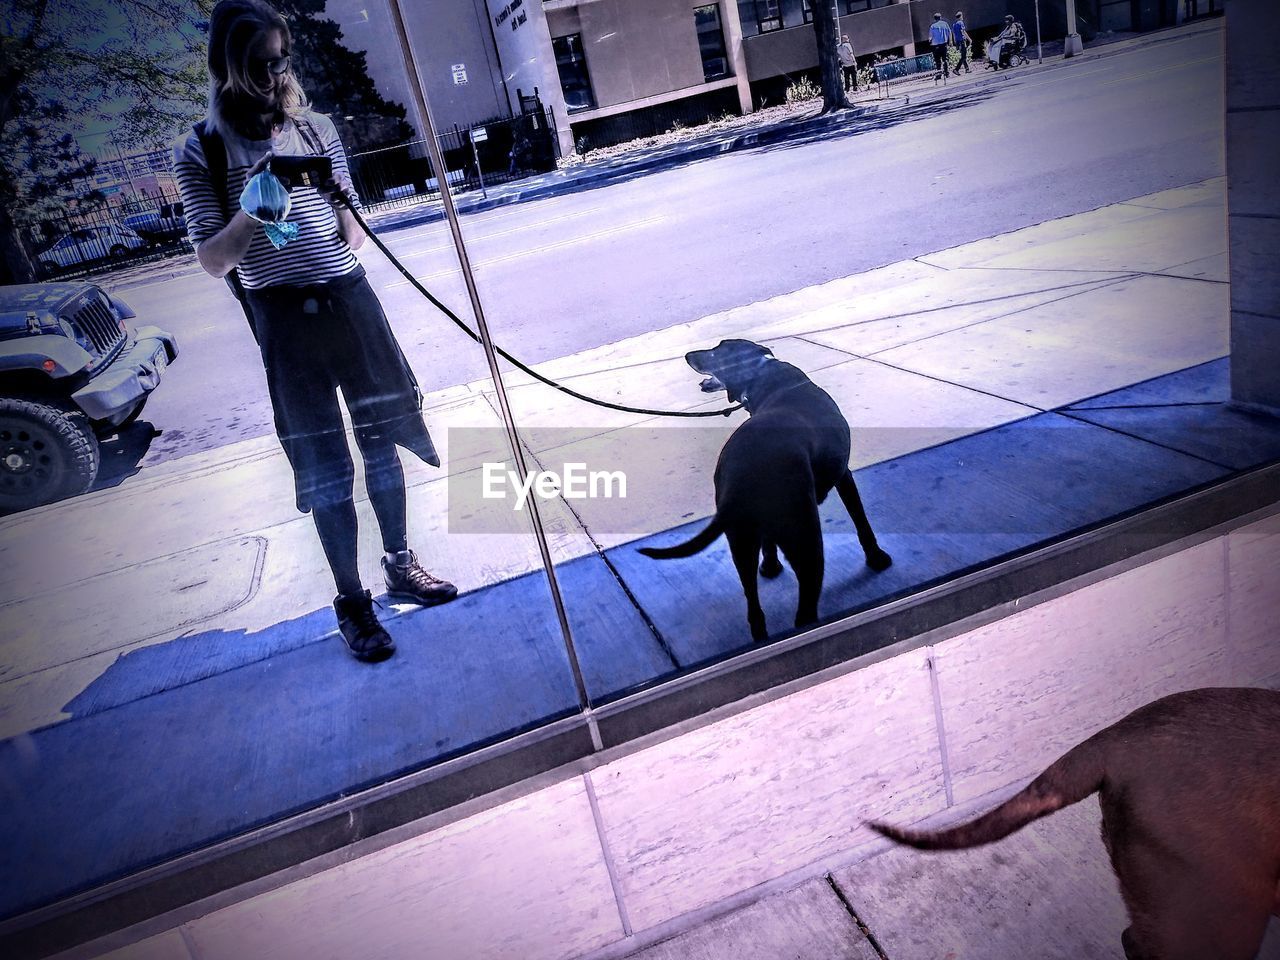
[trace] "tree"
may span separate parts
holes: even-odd
[[[276,6],[288,21],[294,44],[294,70],[314,109],[331,117],[347,150],[353,152],[403,143],[413,137],[414,128],[405,121],[406,107],[382,98],[368,73],[366,53],[350,50],[341,43],[343,35],[337,22],[321,18],[326,0],[277,0]]]
[[[7,0],[0,17],[0,257],[0,281],[10,283],[34,280],[34,272],[21,238],[24,231],[67,209],[69,195],[89,204],[102,198],[85,186],[95,162],[81,152],[81,140],[94,128],[114,130],[117,143],[157,143],[172,136],[177,124],[198,114],[204,91],[203,38],[196,17],[207,16],[211,0]]]
[[[21,236],[43,221],[62,216],[73,202],[89,204],[102,199],[87,187],[95,162],[81,152],[83,142],[97,130],[131,153],[167,144],[204,114],[207,96],[207,28],[214,0],[6,0],[0,11],[0,250],[0,283],[30,282],[35,274]],[[365,56],[342,47],[339,25],[321,17],[325,0],[284,0],[276,5],[290,21],[300,81],[317,109],[332,116],[349,150],[408,140],[414,131],[405,121],[405,108],[381,98],[368,75]]]
[[[811,0],[812,21],[817,42],[821,89],[823,97],[823,113],[850,107],[845,94],[843,73],[836,51],[838,27],[831,0]]]

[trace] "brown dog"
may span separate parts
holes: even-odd
[[[911,831],[876,823],[869,825],[885,836],[923,850],[955,850],[993,842],[1050,813],[1100,791],[1104,839],[1131,920],[1121,939],[1128,960],[1253,960],[1272,914],[1280,916],[1280,691],[1216,687],[1171,695],[1141,708],[1072,749],[1017,795],[975,821],[935,832]]]

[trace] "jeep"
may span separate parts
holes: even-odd
[[[175,336],[154,326],[128,327],[135,314],[126,304],[88,281],[0,286],[0,514],[21,510],[85,492],[94,483],[99,465],[99,439],[136,419],[178,351]]]

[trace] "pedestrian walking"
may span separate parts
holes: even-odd
[[[209,29],[209,101],[206,119],[175,146],[175,170],[185,208],[189,236],[203,269],[214,277],[236,276],[261,352],[278,436],[293,471],[297,507],[312,517],[338,592],[333,604],[340,631],[352,655],[364,661],[386,660],[395,645],[374,612],[371,593],[362,584],[357,562],[357,517],[353,497],[354,467],[337,398],[340,390],[349,411],[385,553],[381,563],[389,598],[430,606],[455,598],[457,588],[427,572],[408,545],[406,491],[397,445],[435,466],[440,462],[421,414],[421,393],[354,252],[365,238],[353,214],[343,206],[343,195],[358,207],[343,148],[332,121],[312,110],[292,70],[290,29],[283,17],[263,0],[220,0],[212,10]],[[293,239],[279,229],[269,231],[238,201],[247,183],[277,155],[327,155],[333,177],[321,187],[295,186],[288,220],[298,229]]]
[[[949,26],[943,19],[941,13],[935,13],[929,29],[929,36],[935,67],[935,80],[949,75],[949,67],[947,55],[947,47],[951,37],[951,30]]]
[[[846,85],[853,91],[857,91],[857,65],[855,53],[848,35],[842,35],[841,40],[837,47],[837,54],[840,62]]]
[[[972,41],[967,33],[963,11],[957,11],[951,27],[952,41],[959,51],[959,59],[956,71],[958,75],[961,71],[970,74],[969,53],[969,46]]]

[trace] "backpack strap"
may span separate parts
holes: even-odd
[[[201,145],[213,190],[217,196],[225,218],[229,224],[234,212],[231,208],[227,184],[228,160],[225,143],[219,131],[208,129],[207,120],[201,120],[194,125],[193,129]],[[247,302],[243,285],[237,268],[233,267],[224,277],[225,282],[241,305],[256,342],[258,337],[255,319]]]

